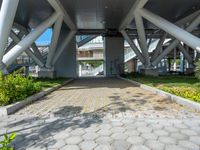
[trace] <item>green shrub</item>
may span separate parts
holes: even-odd
[[[195,66],[196,64],[195,75],[200,81],[200,59],[196,62]]]
[[[1,74],[0,77],[0,106],[5,105],[7,105],[15,102],[20,101],[33,94],[40,91],[41,89],[40,83],[37,83],[33,82],[32,78],[29,77],[27,78],[15,73],[13,74],[8,75],[5,77],[4,78]]]
[[[167,92],[174,94],[178,96],[182,96],[181,97],[193,100],[197,102],[200,102],[200,91],[197,89],[189,87],[161,87],[160,89]]]
[[[15,141],[16,135],[16,133],[12,133],[11,135],[5,134],[4,136],[4,140],[2,141],[0,141],[0,150],[13,150],[13,146],[12,148],[11,143],[14,139]]]

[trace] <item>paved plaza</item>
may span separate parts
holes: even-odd
[[[114,78],[99,78],[97,79],[78,79],[41,99],[10,116],[0,118],[0,134],[16,132],[18,136],[13,143],[16,149],[27,149],[72,150],[200,150],[200,114],[189,108],[181,106],[153,93],[144,90],[127,82]]]

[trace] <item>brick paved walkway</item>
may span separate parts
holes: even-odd
[[[77,80],[70,84],[54,92],[35,103],[26,107],[15,114],[1,119],[0,126],[0,136],[4,133],[17,132],[17,138],[13,143],[16,149],[42,149],[85,150],[146,150],[150,149],[157,150],[176,150],[183,149],[200,150],[200,114],[189,108],[183,107],[168,100],[120,80],[116,79],[101,79],[83,79]]]

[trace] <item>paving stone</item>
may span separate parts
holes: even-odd
[[[179,124],[175,123],[174,126],[181,129],[187,129],[189,127],[184,124],[184,123],[181,124],[177,123]]]
[[[125,140],[128,136],[128,135],[121,133],[115,133],[111,135],[112,138],[116,140]]]
[[[144,138],[137,136],[132,136],[128,138],[127,141],[132,144],[143,144],[145,140],[144,139]]]
[[[141,135],[143,138],[150,140],[155,140],[159,137],[155,134],[153,133],[145,133]]]
[[[113,149],[116,150],[128,150],[131,145],[131,144],[125,141],[121,140],[117,140],[113,142],[112,145]]]
[[[153,150],[164,150],[165,145],[162,143],[158,141],[154,140],[147,140],[147,142],[145,142],[145,145],[149,148]]]
[[[53,139],[65,139],[69,137],[69,134],[65,132],[61,131],[60,133],[56,133],[53,137],[55,138]]]
[[[190,136],[190,141],[198,145],[200,145],[200,136],[192,136],[191,138]]]
[[[149,133],[153,130],[151,128],[147,127],[141,127],[137,128],[138,131],[142,133]]]
[[[80,146],[81,150],[90,150],[94,149],[97,145],[94,141],[82,141],[84,142],[80,143]]]
[[[180,133],[182,133],[189,136],[194,136],[198,134],[194,131],[190,129],[184,129],[180,131],[182,132]]]
[[[199,146],[189,141],[179,141],[179,145],[180,145],[188,149],[193,150],[199,150]]]
[[[60,149],[63,150],[80,150],[79,146],[75,145],[67,145],[62,148]]]
[[[50,143],[47,144],[47,148],[50,149],[59,149],[65,146],[65,142],[62,140],[58,140],[60,141],[55,141],[55,144],[54,142]]]
[[[97,135],[99,134],[90,132],[85,134],[81,137],[85,140],[93,140],[97,138],[99,136]]]
[[[135,130],[128,130],[123,133],[129,136],[136,136],[140,134],[139,131]]]
[[[65,140],[67,144],[74,145],[79,144],[82,140],[83,139],[79,136],[72,136],[70,137]]]
[[[101,130],[97,127],[90,127],[88,128],[87,129],[86,127],[85,132],[98,132],[96,131]]]
[[[99,145],[94,149],[97,150],[113,150],[111,146],[109,145]]]
[[[102,124],[98,127],[103,130],[108,130],[112,128],[112,125],[108,124]]]
[[[151,150],[149,148],[143,145],[136,145],[134,146],[133,146],[129,149],[132,150]]]
[[[176,140],[174,138],[168,137],[159,137],[159,141],[165,144],[176,144]]]
[[[111,137],[105,136],[101,136],[103,137],[100,137],[96,139],[96,143],[101,144],[111,144],[113,140]]]
[[[166,145],[166,146],[165,150],[186,150],[184,147],[176,145]]]
[[[175,127],[171,126],[172,127],[165,127],[164,129],[167,131],[171,133],[178,132],[180,132],[178,131],[180,130]]]
[[[125,128],[123,127],[115,127],[111,129],[111,132],[115,133],[120,132],[124,132],[125,130]]]
[[[154,133],[159,136],[168,136],[169,134],[167,131],[163,130],[155,130]]]
[[[105,130],[103,129],[101,130],[100,130],[97,132],[99,135],[108,136],[112,134],[113,133],[109,130]]]
[[[176,139],[179,140],[183,140],[189,138],[185,135],[180,133],[173,133],[172,132],[171,137]]]
[[[71,131],[70,133],[71,135],[75,135],[79,136],[85,134],[85,132],[82,128],[78,128],[76,129]]]

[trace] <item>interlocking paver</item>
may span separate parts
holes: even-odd
[[[137,144],[143,144],[145,140],[144,138],[137,136],[132,136],[130,137],[126,140],[130,143],[134,145]]]
[[[117,140],[113,142],[112,146],[114,150],[128,150],[131,145],[131,144],[125,141],[121,140]]]
[[[199,150],[199,146],[198,145],[193,143],[189,141],[179,141],[179,145],[180,145],[188,149],[193,150]]]
[[[132,146],[130,150],[151,150],[149,148],[143,145],[134,145],[136,146]]]
[[[164,150],[165,144],[162,143],[158,141],[154,140],[147,140],[145,143],[145,145],[149,148],[153,150]]]
[[[81,150],[92,150],[98,145],[93,141],[82,141],[84,142],[80,143],[80,146]]]
[[[60,149],[63,150],[80,150],[79,146],[75,145],[67,145],[62,148]]]
[[[111,144],[113,140],[111,137],[107,136],[102,136],[96,139],[96,143],[101,144]]]
[[[1,119],[0,128],[0,136],[7,131],[17,131],[18,138],[13,142],[16,150],[21,149],[41,149],[45,148],[53,150],[54,149],[72,150],[87,149],[97,150],[100,149],[107,150],[145,149],[162,150],[163,147],[170,150],[189,149],[196,149],[200,144],[200,114],[187,107],[183,107],[172,102],[163,97],[144,90],[139,87],[117,79],[111,78],[107,79],[102,78],[98,79],[81,79],[67,85],[46,96],[34,103],[22,109],[13,115]]]
[[[72,136],[70,137],[65,140],[67,144],[73,145],[78,144],[83,140],[80,136]]]
[[[81,137],[85,140],[93,140],[97,138],[98,136],[98,134],[96,133],[92,133],[90,132],[85,134]]]

